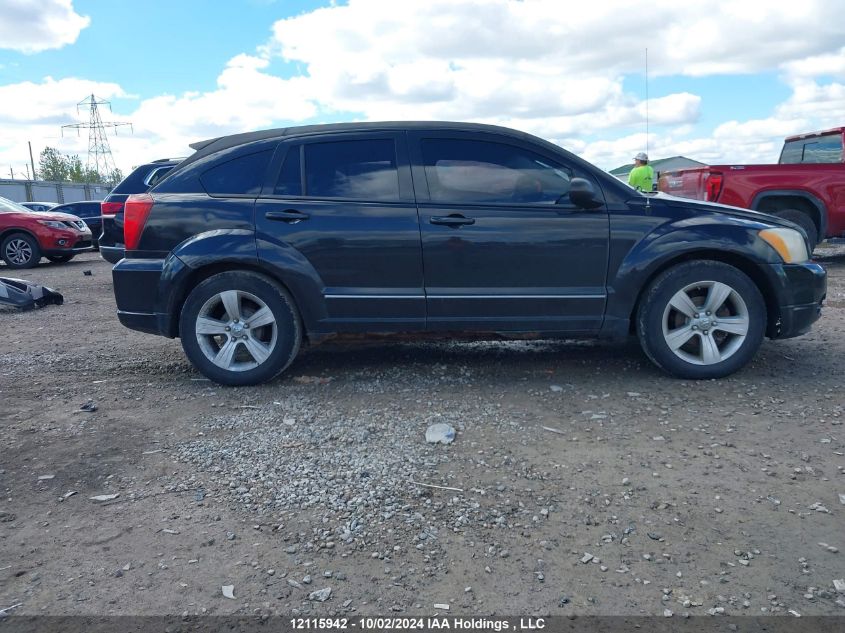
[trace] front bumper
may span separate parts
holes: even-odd
[[[92,241],[90,240],[79,242],[74,246],[66,248],[58,247],[47,249],[42,249],[42,254],[45,256],[51,256],[74,255],[86,252],[92,251],[94,248]]]
[[[778,312],[770,323],[768,335],[772,338],[789,338],[799,336],[809,331],[812,325],[820,318],[822,305],[826,294],[826,271],[822,266],[814,262],[808,262],[801,264],[784,264],[772,266],[780,285]]]

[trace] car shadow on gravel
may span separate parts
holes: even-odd
[[[373,371],[378,372],[404,368],[424,368],[436,365],[462,366],[480,370],[494,370],[518,367],[522,370],[544,370],[552,366],[561,370],[568,366],[577,371],[633,369],[646,371],[652,375],[656,374],[649,367],[643,354],[635,341],[621,344],[598,341],[551,340],[493,341],[361,342],[330,342],[303,350],[284,376],[300,373],[320,373]]]

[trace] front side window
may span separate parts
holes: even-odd
[[[572,174],[571,170],[530,151],[503,143],[460,139],[424,139],[421,144],[426,176],[432,202],[474,203],[555,204],[568,196]]]
[[[363,199],[370,200],[399,200],[399,180],[397,167],[395,145],[393,139],[367,139],[307,144],[305,150],[306,195],[314,197]]]

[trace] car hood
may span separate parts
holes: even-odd
[[[47,212],[5,212],[0,215],[0,220],[5,225],[11,223],[19,223],[25,225],[37,222],[47,220],[65,222],[83,222],[83,220],[75,215],[59,212],[55,213]]]
[[[703,212],[719,213],[730,216],[781,227],[793,228],[797,226],[789,221],[766,213],[717,203],[679,197],[660,192],[649,196],[653,199],[660,200],[670,206],[681,206],[688,209],[699,210]]]

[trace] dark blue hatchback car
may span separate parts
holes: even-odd
[[[227,385],[253,384],[273,378],[293,361],[304,338],[313,343],[341,333],[429,333],[441,335],[638,338],[647,356],[668,373],[687,378],[716,378],[738,370],[752,358],[764,337],[785,338],[805,333],[819,316],[826,287],[825,269],[809,260],[805,234],[795,224],[757,212],[639,192],[557,146],[516,130],[476,124],[411,122],[346,124],[278,129],[218,138],[192,145],[196,152],[147,193],[128,196],[124,212],[125,258],[112,269],[119,319],[130,328],[180,339],[188,358],[209,378]]]

